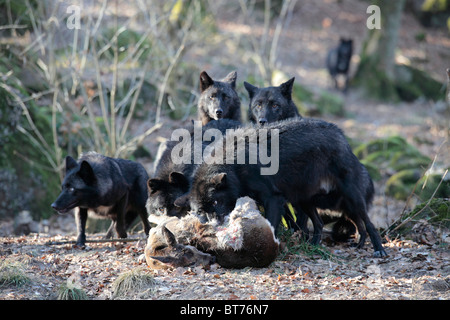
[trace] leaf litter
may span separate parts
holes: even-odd
[[[143,253],[145,241],[140,239],[133,243],[92,243],[83,250],[74,248],[70,245],[47,245],[48,241],[71,240],[67,237],[53,237],[42,235],[32,235],[19,237],[0,237],[0,257],[3,264],[19,265],[28,280],[22,285],[7,284],[0,287],[0,299],[57,299],[60,288],[65,284],[71,288],[84,291],[86,299],[98,300],[121,299],[217,299],[224,300],[247,299],[274,299],[278,300],[295,299],[437,299],[449,300],[450,296],[450,268],[448,244],[422,244],[409,240],[393,239],[384,244],[389,256],[383,259],[373,258],[370,243],[363,249],[355,249],[347,243],[339,244],[328,242],[320,247],[329,253],[329,259],[320,255],[301,252],[283,253],[267,268],[225,269],[216,264],[209,267],[181,268],[170,270],[150,270],[139,256]],[[91,238],[101,238],[92,234]]]

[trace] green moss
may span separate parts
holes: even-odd
[[[344,116],[345,112],[344,107],[344,102],[341,96],[324,91],[320,95],[316,102],[317,109],[318,109],[320,114],[328,114],[340,116]]]
[[[355,155],[360,159],[362,159],[366,157],[370,154],[380,151],[390,150],[395,151],[402,150],[407,143],[406,139],[400,136],[389,136],[391,137],[376,139],[371,141],[367,143],[361,145],[354,150]]]
[[[307,113],[308,109],[307,104],[309,104],[313,102],[314,94],[309,90],[303,86],[297,83],[294,83],[292,93],[292,99],[297,106],[298,110],[300,114],[304,115]]]
[[[15,213],[23,209],[24,204],[36,219],[46,218],[53,213],[49,205],[60,190],[60,182],[59,177],[50,167],[42,146],[36,137],[33,129],[23,114],[22,108],[11,93],[4,88],[0,88],[0,132],[8,132],[6,136],[1,135],[2,152],[0,154],[0,172],[8,171],[15,174],[17,178],[14,182],[17,188],[8,189],[8,193],[13,191],[18,194],[25,195],[33,199],[25,203],[18,203],[17,207],[11,208],[10,212]],[[20,80],[11,74],[4,83],[8,88],[23,100],[27,100],[24,104],[36,128],[47,142],[53,141],[51,126],[52,117],[51,108],[38,105],[30,97],[30,93]],[[3,72],[8,64],[15,73],[23,66],[21,61],[7,49],[4,49],[4,56],[0,58],[0,72]],[[8,198],[13,198],[14,194],[4,195]],[[29,132],[28,136],[23,131]]]
[[[385,190],[387,194],[399,200],[406,200],[414,189],[414,187],[420,178],[420,171],[413,169],[407,169],[399,172],[393,175],[387,180]]]
[[[389,168],[398,171],[411,168],[426,169],[431,161],[431,159],[421,154],[419,150],[407,142],[403,137],[397,136],[391,136],[391,137],[376,139],[364,144],[362,144],[354,149],[355,155],[366,164],[372,163],[378,167],[386,169]]]
[[[391,176],[386,183],[386,193],[400,200],[406,200],[413,191],[414,191],[416,196],[423,201],[430,199],[433,195],[436,198],[444,198],[450,196],[450,180],[448,179],[443,181],[439,187],[439,184],[442,179],[442,174],[433,174],[422,176],[421,170],[417,169],[405,169]],[[416,190],[413,189],[416,185]]]
[[[382,176],[379,169],[378,168],[375,164],[364,160],[361,160],[361,162],[366,168],[369,173],[370,177],[375,181],[377,181],[381,180]]]
[[[414,187],[418,182],[418,187],[416,191],[416,195],[425,200],[431,197],[432,193],[437,185],[435,182],[439,183],[440,177],[429,178],[430,184],[425,188],[421,188],[425,180],[419,181],[422,176],[431,163],[431,159],[423,154],[415,147],[407,142],[403,137],[394,135],[386,138],[376,139],[360,145],[354,148],[354,153],[366,167],[374,180],[381,180],[384,175],[390,175],[386,183],[385,189],[387,194],[395,198],[405,200],[414,191]],[[443,184],[438,191],[442,193],[447,191],[443,189],[447,184]]]
[[[423,201],[430,199],[434,195],[435,198],[448,198],[450,195],[450,177],[448,172],[447,176],[442,182],[439,187],[439,183],[440,183],[444,174],[436,173],[432,173],[423,177],[419,183],[420,189],[416,191],[416,195],[417,193]]]
[[[404,223],[401,227],[396,230],[400,234],[409,234],[413,226],[420,220],[426,220],[430,224],[436,227],[441,227],[450,228],[450,200],[442,198],[434,198],[430,202],[426,201],[419,204],[409,213],[404,216],[396,225],[398,225]],[[408,219],[411,220],[405,223],[404,224]]]
[[[383,73],[378,70],[378,62],[370,56],[366,56],[362,55],[358,69],[354,77],[350,82],[351,86],[361,88],[364,93],[367,97],[382,101],[391,101],[396,102],[400,100],[395,89],[394,82]]]
[[[443,84],[429,76],[426,72],[406,65],[396,65],[395,70],[396,76],[395,87],[401,100],[410,102],[422,97],[436,101],[442,100],[444,95],[443,89]]]

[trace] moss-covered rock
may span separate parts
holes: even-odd
[[[433,195],[436,198],[445,198],[450,196],[450,179],[446,179],[439,185],[442,179],[443,174],[432,173],[434,174],[422,174],[421,170],[415,169],[406,169],[400,171],[389,178],[386,183],[386,193],[400,200],[406,200],[413,191],[417,197],[423,201],[430,199]],[[415,185],[416,189],[414,190]]]
[[[405,169],[393,175],[387,180],[385,190],[387,194],[395,198],[400,200],[404,200],[408,198],[411,193],[414,189],[414,187],[421,176],[421,172],[416,169]]]
[[[418,186],[415,192],[419,198],[425,200],[431,197],[443,175],[436,174],[424,176],[425,170],[427,170],[431,162],[430,158],[423,154],[415,147],[407,142],[405,138],[396,135],[391,137],[376,139],[360,145],[354,148],[354,153],[366,167],[374,180],[380,180],[384,177],[388,178],[386,184],[386,193],[391,196],[397,199],[406,200],[413,191],[416,184]],[[448,184],[444,181],[435,196],[445,196]],[[424,183],[427,178],[427,184]]]
[[[374,163],[368,161],[362,160],[361,161],[361,162],[366,168],[369,173],[370,177],[375,181],[377,181],[381,180],[382,176],[379,169],[378,168]]]
[[[390,228],[392,229],[396,229],[396,233],[405,235],[410,234],[414,226],[420,221],[425,221],[432,226],[439,228],[439,227],[450,228],[450,199],[446,198],[436,198],[429,202],[425,201],[417,205],[411,212],[407,214],[399,221]]]
[[[416,190],[416,194],[424,201],[431,198],[434,195],[435,198],[450,198],[450,176],[449,172],[442,182],[441,181],[443,177],[443,173],[430,173],[432,174],[427,174],[423,177],[419,183],[420,189]]]
[[[389,136],[391,137],[377,139],[367,142],[369,143],[362,144],[354,150],[355,155],[360,159],[366,158],[368,156],[376,152],[389,150],[396,151],[403,150],[407,142],[403,137],[399,136]]]
[[[385,174],[399,173],[405,170],[410,170],[408,175],[405,171],[398,176],[393,176],[391,181],[388,182],[392,184],[388,189],[396,194],[405,194],[398,190],[399,177],[403,179],[407,176],[416,176],[419,171],[419,176],[415,179],[414,184],[420,177],[421,173],[427,168],[431,161],[430,158],[422,154],[419,150],[409,143],[402,136],[391,136],[391,137],[376,139],[360,145],[354,149],[354,153],[366,167],[374,180],[379,180]],[[415,175],[411,175],[414,171]],[[407,188],[411,187],[408,184]]]
[[[443,84],[431,77],[425,72],[407,65],[396,65],[395,70],[396,77],[395,88],[400,99],[404,101],[410,102],[422,97],[436,101],[443,99]]]

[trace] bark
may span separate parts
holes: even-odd
[[[395,79],[395,52],[397,47],[398,35],[401,24],[401,17],[405,0],[379,0],[374,3],[379,6],[381,13],[381,28],[369,30],[368,34],[362,46],[361,61],[354,79],[354,84],[362,87],[368,92],[370,96],[387,99],[396,99],[397,97],[393,83]]]

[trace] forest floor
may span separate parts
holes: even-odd
[[[73,240],[73,237],[60,236],[33,235],[18,237],[0,237],[1,274],[7,272],[5,266],[18,265],[27,278],[26,283],[19,287],[15,285],[0,286],[0,299],[57,299],[60,288],[69,285],[83,290],[89,299],[184,299],[242,300],[267,299],[283,300],[290,299],[326,299],[361,300],[366,299],[389,300],[422,300],[433,299],[450,300],[450,254],[447,245],[420,244],[411,240],[392,239],[384,244],[389,257],[381,259],[372,257],[373,250],[368,242],[364,249],[357,250],[347,244],[332,244],[324,240],[327,256],[312,254],[283,254],[267,268],[226,269],[215,264],[208,268],[179,268],[171,270],[149,270],[144,262],[139,262],[139,257],[144,251],[145,239],[134,242],[98,243],[89,243],[85,249],[73,248],[72,244],[47,244],[53,242]],[[123,292],[117,288],[117,278],[133,271],[144,279],[151,278],[151,281],[135,284],[131,290]],[[89,239],[99,239],[96,235]]]
[[[368,240],[364,249],[355,249],[347,243],[335,244],[325,236],[321,246],[327,255],[299,253],[291,254],[283,250],[275,261],[268,268],[224,269],[216,264],[208,268],[181,268],[163,271],[150,270],[138,258],[143,252],[146,240],[141,233],[130,235],[141,239],[134,242],[89,243],[85,249],[73,248],[72,244],[48,244],[54,242],[74,240],[76,228],[72,217],[54,216],[50,230],[26,236],[12,236],[13,221],[0,222],[0,299],[16,300],[27,299],[56,299],[61,286],[67,284],[85,291],[88,299],[216,299],[220,300],[253,299],[329,299],[426,300],[431,299],[450,300],[450,254],[448,246],[448,230],[428,228],[429,238],[441,241],[425,241],[420,237],[383,238],[388,258],[372,258],[373,250]],[[356,40],[355,52],[359,52],[365,30],[354,26],[367,18],[365,2],[302,1],[292,19],[289,30],[283,33],[280,42],[279,58],[282,63],[279,69],[296,76],[296,81],[314,88],[328,89],[329,84],[324,65],[326,51],[339,40],[339,35],[352,35]],[[369,101],[351,89],[347,95],[342,95],[348,117],[325,117],[325,119],[337,123],[349,137],[363,141],[399,133],[431,158],[435,156],[448,167],[450,147],[439,121],[442,117],[435,103],[427,101],[394,104]],[[399,47],[406,58],[429,62],[422,67],[443,82],[448,59],[442,52],[450,52],[449,36],[438,30],[423,29],[409,13],[403,17]],[[377,226],[384,227],[399,217],[405,208],[405,203],[386,197],[382,184],[378,184],[371,216]],[[115,285],[119,276],[134,270],[141,275],[150,275],[152,279],[131,291],[119,293]],[[1,279],[12,266],[27,277],[23,286],[1,284]],[[219,31],[226,35],[230,32],[245,32],[245,26],[231,24],[226,16],[234,14],[225,12],[217,22]],[[171,128],[179,127],[180,123],[166,119],[167,123],[158,134],[167,138]],[[416,46],[414,35],[422,31],[427,33],[427,41]],[[101,239],[101,234],[91,235],[88,239]],[[186,58],[199,57],[195,52],[190,52]],[[153,140],[148,146],[153,150],[156,144]],[[330,23],[327,17],[333,17],[331,27]],[[425,143],[417,144],[418,138]]]

